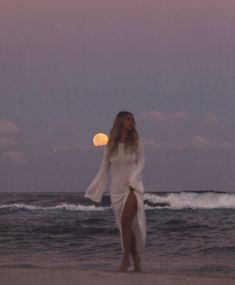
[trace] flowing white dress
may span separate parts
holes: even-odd
[[[144,190],[142,178],[142,173],[144,166],[144,151],[142,143],[138,143],[137,153],[126,153],[124,148],[125,146],[123,142],[118,145],[118,153],[109,157],[106,146],[105,148],[102,161],[98,173],[88,188],[85,193],[85,197],[97,202],[101,201],[107,183],[109,170],[111,167],[111,203],[114,211],[116,222],[120,232],[122,250],[123,248],[121,221],[122,213],[126,200],[130,192],[130,186],[135,189],[133,193],[136,195],[137,201],[137,213],[133,220],[132,227],[136,240],[136,248],[139,255],[143,254],[146,236],[146,223],[143,198]]]

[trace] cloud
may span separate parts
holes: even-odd
[[[153,111],[143,113],[141,116],[142,119],[153,122],[158,123],[164,123],[166,124],[176,122],[180,122],[191,121],[191,123],[196,122],[201,125],[217,125],[220,121],[217,116],[209,112],[201,114],[202,113],[194,114],[186,112],[176,112],[166,113],[155,110],[151,110]]]
[[[198,149],[201,149],[210,147],[214,145],[212,142],[208,142],[210,141],[202,137],[198,136],[197,136],[193,138],[192,141],[192,146]]]
[[[231,150],[235,150],[235,144],[226,141],[218,142],[209,141],[209,140],[203,137],[199,136],[194,136],[196,137],[193,137],[190,143],[181,144],[177,144],[166,142],[160,142],[155,140],[143,138],[143,142],[146,147],[150,147],[154,148],[159,151],[164,150],[168,150],[183,151],[192,149],[197,150],[206,150],[210,149],[215,150],[225,150],[229,151]]]
[[[229,150],[233,150],[235,149],[235,145],[233,143],[229,142],[221,141],[223,142],[216,142],[210,141],[207,139],[203,137],[199,136],[195,136],[192,140],[192,147],[193,147],[197,149],[218,149]]]
[[[185,150],[186,146],[184,145],[178,144],[174,144],[166,142],[159,142],[155,140],[143,138],[142,140],[144,145],[148,147],[152,147],[158,150],[174,150],[181,151]]]
[[[15,141],[11,139],[0,139],[0,148],[8,148],[15,147],[17,145],[16,141]]]
[[[219,124],[220,120],[219,121],[218,117],[211,113],[206,113],[202,118],[202,122],[203,122],[207,125],[215,125]]]
[[[25,164],[27,161],[25,152],[23,151],[22,150],[15,139],[9,138],[9,136],[14,135],[18,135],[20,131],[17,125],[13,122],[6,120],[1,120],[0,123],[0,134],[2,138],[0,140],[0,155],[1,161],[2,161],[7,165],[11,165],[15,166]]]
[[[94,146],[90,145],[63,145],[53,144],[51,147],[51,151],[52,153],[65,152],[83,151],[90,150],[94,148]]]
[[[165,113],[154,110],[149,112],[143,113],[141,117],[144,119],[155,122],[164,123],[172,123],[172,122],[185,120],[189,118],[190,118],[190,114],[183,112],[179,112]]]
[[[19,129],[16,124],[10,121],[6,120],[1,120],[0,123],[0,133],[9,134],[15,134],[19,133]]]
[[[26,163],[26,157],[24,152],[22,151],[17,150],[15,151],[8,151],[3,153],[3,157],[6,161],[8,164],[13,165],[21,165]]]

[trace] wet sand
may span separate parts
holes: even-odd
[[[138,273],[131,272],[127,273],[110,272],[100,271],[83,271],[71,269],[57,269],[11,268],[0,268],[0,285],[32,285],[36,284],[51,285],[126,285],[178,285],[235,285],[235,277],[217,276],[199,276],[160,274]]]

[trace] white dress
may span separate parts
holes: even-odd
[[[133,221],[132,227],[136,240],[136,248],[139,255],[141,255],[144,249],[146,234],[146,223],[143,198],[144,190],[142,179],[142,173],[144,165],[144,153],[143,146],[140,142],[138,145],[137,152],[132,154],[128,153],[126,155],[124,148],[124,143],[120,143],[118,146],[118,153],[109,157],[106,146],[105,148],[102,161],[98,173],[88,188],[85,193],[85,197],[90,199],[96,202],[100,202],[106,186],[109,170],[111,167],[111,202],[117,224],[120,232],[122,249],[123,249],[121,222],[122,213],[126,200],[130,192],[129,187],[130,186],[135,189],[134,193],[137,199],[137,213]]]

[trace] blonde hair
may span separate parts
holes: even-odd
[[[109,155],[111,155],[117,152],[118,146],[120,142],[121,134],[122,127],[124,119],[128,116],[132,116],[133,120],[133,127],[132,129],[128,131],[127,137],[125,143],[125,151],[128,152],[132,153],[137,151],[138,141],[139,141],[139,137],[138,133],[136,129],[136,125],[134,117],[132,113],[126,111],[122,111],[117,114],[117,115],[113,123],[113,125],[110,131],[110,134],[108,144],[108,151]]]

